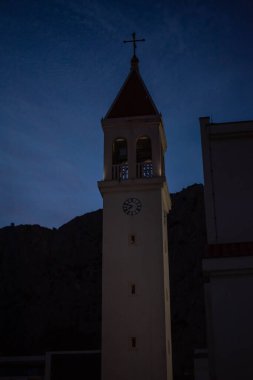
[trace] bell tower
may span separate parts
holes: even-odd
[[[165,177],[164,156],[166,149],[166,140],[162,119],[140,75],[138,61],[134,51],[131,63],[130,72],[112,105],[102,120],[102,126],[104,134],[104,178],[98,184],[103,200],[104,209],[103,218],[102,296],[102,380],[172,380],[172,365],[170,305],[167,232],[167,215],[171,206],[170,197]]]

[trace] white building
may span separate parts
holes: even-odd
[[[200,118],[203,155],[205,203],[208,245],[205,257],[203,261],[203,269],[206,277],[205,290],[207,322],[208,357],[209,375],[210,380],[236,380],[240,379],[247,380],[253,379],[253,241],[253,121],[222,123],[212,123],[208,117]],[[196,374],[196,379],[208,378],[202,374],[202,378]],[[202,359],[202,370],[204,364]]]
[[[166,140],[161,116],[148,92],[139,72],[137,58],[134,54],[131,63],[131,70],[119,93],[102,122],[104,134],[104,178],[98,184],[104,202],[103,229],[102,294],[102,380],[159,380],[172,379],[172,351],[171,346],[169,281],[167,231],[167,215],[171,206],[164,170],[164,156],[166,149]]]

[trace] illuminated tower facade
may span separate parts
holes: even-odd
[[[102,294],[102,380],[172,380],[172,364],[168,254],[167,233],[167,215],[171,207],[170,197],[165,177],[164,156],[166,149],[166,139],[162,119],[140,75],[137,56],[133,54],[130,72],[111,107],[102,121],[102,126],[104,133],[104,178],[98,184],[104,203],[103,224]]]

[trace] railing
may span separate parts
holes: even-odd
[[[112,165],[112,179],[117,180],[127,180],[128,178],[128,165],[126,164],[114,164],[116,165]]]
[[[153,177],[153,169],[152,162],[147,162],[149,163],[137,163],[136,166],[136,177],[139,178],[149,178]]]
[[[153,167],[152,162],[149,162],[145,163],[137,163],[136,166],[136,178],[149,178],[153,177]],[[112,179],[115,180],[127,180],[128,178],[128,164],[115,164],[113,165],[112,166]]]

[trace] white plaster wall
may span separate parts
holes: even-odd
[[[172,358],[171,323],[171,318],[170,289],[169,268],[168,245],[167,221],[167,216],[168,210],[166,210],[166,207],[163,207],[163,255],[164,277],[164,286],[165,308],[165,319],[166,341],[167,367],[167,378],[172,380],[173,376],[173,366]]]
[[[218,242],[229,242],[252,241],[253,233],[253,139],[240,138],[234,139],[212,141],[213,170],[216,210],[216,214],[218,237]]]
[[[201,125],[204,172],[205,182],[205,199],[208,243],[222,243],[246,241],[252,241],[253,231],[253,148],[253,122],[251,122],[229,124]]]
[[[167,379],[166,368],[166,354],[165,309],[163,248],[164,242],[162,195],[161,189],[108,193],[104,193],[103,252],[103,293],[102,316],[102,366],[103,380],[138,380],[160,380]],[[142,203],[142,210],[138,215],[129,216],[122,212],[122,204],[128,197],[137,197]],[[132,351],[130,344],[130,337],[137,337],[137,349]],[[136,245],[129,245],[128,240],[129,234],[136,234]],[[136,295],[131,297],[129,285],[133,281],[136,285]]]
[[[205,270],[208,270],[210,262],[210,282],[205,285],[206,289],[206,301],[208,324],[208,340],[210,367],[210,378],[214,380],[222,380],[226,379],[235,380],[241,379],[246,380],[253,380],[253,367],[252,363],[253,347],[253,305],[252,301],[253,287],[253,268],[252,257],[241,257],[243,258],[205,259]],[[221,266],[217,261],[222,260]],[[225,272],[226,262],[228,264]],[[241,268],[239,271],[236,267]],[[215,269],[215,261],[217,269]]]

